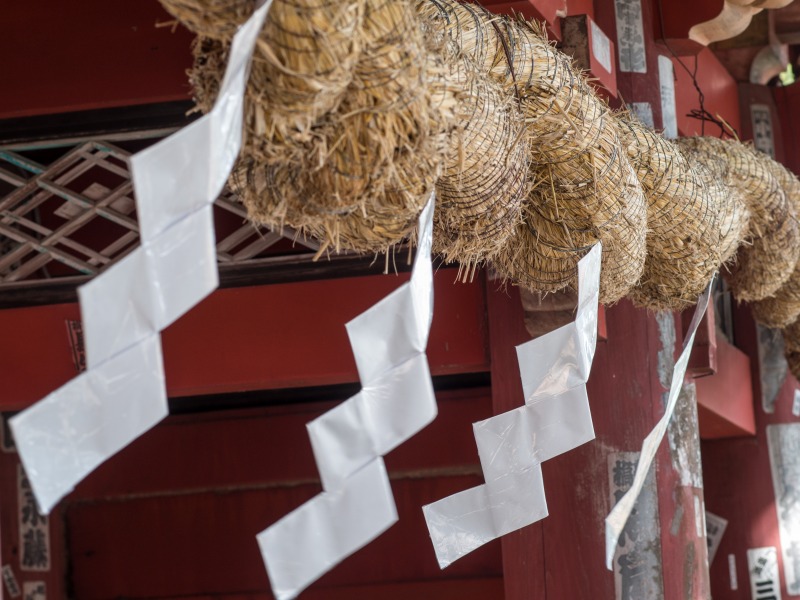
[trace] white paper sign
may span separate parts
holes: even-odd
[[[747,549],[748,568],[751,590],[751,600],[781,600],[781,593],[778,574],[777,552],[775,547]]]
[[[752,128],[753,132],[753,140],[755,148],[775,159],[775,154],[774,138],[770,107],[763,104],[752,104],[750,107]]]
[[[736,563],[736,558],[734,554],[729,554],[728,557],[729,575],[729,579],[730,589],[735,591],[738,590],[738,575]]]
[[[658,57],[659,77],[660,91],[664,137],[674,139],[678,137],[678,133],[676,109],[674,73],[674,66],[672,60],[666,56],[661,55]]]
[[[763,411],[768,414],[773,414],[775,409],[775,403],[788,371],[788,365],[785,358],[783,332],[778,329],[771,329],[756,323],[758,347],[758,354],[761,391],[761,403]]]
[[[651,104],[647,102],[631,102],[630,107],[633,113],[640,122],[651,129],[655,129],[654,117]]]
[[[17,580],[11,565],[4,565],[2,568],[2,576],[5,588],[11,598],[15,598],[21,596],[21,591]]]
[[[39,514],[28,478],[21,466],[18,466],[18,502],[19,536],[19,564],[21,570],[45,572],[50,570],[51,561],[50,554],[50,534],[48,518]]]
[[[706,524],[706,532],[708,551],[708,563],[712,564],[728,524],[727,520],[706,510],[705,516]]]
[[[647,66],[641,0],[615,0],[615,7],[617,34],[617,45],[621,72],[647,73]]]
[[[642,492],[619,540],[614,557],[614,571],[616,600],[660,600],[663,594],[661,582],[663,578],[657,491],[654,473],[652,469],[646,479]],[[610,504],[616,504],[632,486],[640,453],[632,452],[615,452],[608,455]]]
[[[23,600],[46,600],[46,584],[42,581],[26,581],[23,585]]]
[[[790,595],[800,595],[800,423],[767,425],[767,437],[780,536],[786,588]]]
[[[592,19],[591,23],[592,53],[599,64],[610,74],[612,70],[610,42],[608,37]]]

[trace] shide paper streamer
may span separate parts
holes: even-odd
[[[606,566],[610,571],[618,540],[633,509],[644,484],[649,470],[674,412],[683,383],[696,332],[709,303],[713,283],[713,279],[699,299],[688,331],[685,337],[681,354],[674,366],[665,413],[643,442],[632,486],[613,508],[605,520],[606,552]]]
[[[588,379],[596,344],[601,245],[597,244],[578,264],[579,299],[576,321],[516,347],[526,404],[517,409],[473,424],[480,460],[486,483],[428,505],[423,509],[439,564],[443,568],[488,542],[546,517],[548,513],[540,463],[594,439],[594,432],[585,384]]]
[[[267,1],[252,15],[235,36],[220,94],[212,111],[194,123],[131,158],[142,246],[79,290],[88,370],[9,421],[16,444],[41,512],[48,514],[55,504],[95,468],[167,416],[168,410],[159,332],[179,318],[218,286],[212,206],[223,187],[241,147],[244,94],[249,60],[271,2]]]
[[[422,429],[437,416],[437,407],[425,352],[432,318],[433,300],[431,250],[434,201],[433,196],[420,215],[418,248],[410,280],[346,325],[362,386],[360,392],[307,425],[324,491],[262,532],[257,537],[276,600],[291,599],[342,560],[377,537],[397,521],[396,507],[382,457]]]

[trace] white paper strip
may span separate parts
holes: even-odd
[[[167,415],[167,406],[159,335],[152,334],[142,342],[106,361],[99,366],[84,372],[61,388],[10,421],[18,450],[41,511],[46,513],[87,474]]]
[[[613,508],[606,519],[606,566],[610,571],[618,540],[640,493],[655,455],[664,436],[674,411],[682,386],[696,331],[707,308],[714,279],[699,298],[691,324],[684,340],[681,354],[674,366],[665,413],[653,429],[643,441],[640,456],[632,486]]]
[[[705,516],[708,553],[708,564],[712,564],[728,524],[728,521],[722,517],[706,511]]]
[[[781,590],[779,581],[777,551],[775,547],[763,547],[747,549],[747,557],[751,594],[751,600],[781,600]]]
[[[323,492],[258,535],[257,539],[267,568],[274,596],[278,600],[293,598],[308,585],[330,570],[343,559],[373,540],[397,521],[396,507],[383,460],[379,457],[349,476],[343,486],[332,492]]]
[[[41,511],[46,513],[91,471],[164,418],[168,411],[159,333],[218,287],[212,204],[222,189],[241,147],[243,108],[247,65],[272,0],[267,0],[234,36],[228,65],[217,102],[211,112],[184,129],[132,157],[132,172],[137,198],[137,212],[141,229],[141,247],[79,290],[87,356],[88,370],[10,421],[19,453]]]
[[[596,342],[601,247],[598,243],[578,264],[579,298],[576,321],[517,347],[525,404],[519,408],[474,424],[474,433],[486,483],[423,507],[425,517],[440,567],[444,568],[459,558],[492,540],[544,518],[548,515],[540,464],[595,438],[585,385],[591,368]]]
[[[787,595],[800,597],[800,503],[798,503],[797,488],[800,477],[800,423],[769,424],[766,429],[772,479],[780,540],[780,548],[783,560],[783,572]]]
[[[432,221],[434,202],[433,196],[419,218],[419,240],[411,280],[346,325],[363,388],[359,393],[313,421],[307,426],[324,491],[259,534],[257,538],[276,600],[290,600],[342,560],[378,536],[398,519],[382,456],[415,434],[435,418],[437,408],[425,351],[432,317],[433,281],[431,262]]]
[[[672,60],[666,56],[660,55],[658,58],[659,80],[662,112],[663,136],[669,139],[675,139],[678,135],[674,73],[674,66]]]

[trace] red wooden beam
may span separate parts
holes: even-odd
[[[67,502],[109,499],[124,499],[131,495],[156,495],[215,487],[227,489],[251,486],[278,486],[286,482],[317,482],[318,474],[305,424],[332,408],[335,402],[316,403],[170,417],[105,463],[82,482],[68,498]],[[471,424],[492,415],[489,389],[441,392],[437,393],[439,416],[428,426],[385,458],[389,475],[433,472],[478,472],[478,459]],[[251,460],[255,457],[280,457],[280,460]]]
[[[344,324],[408,280],[408,274],[397,276],[378,276],[218,290],[162,334],[168,392],[171,397],[357,382],[358,378]],[[22,408],[43,397],[76,375],[65,321],[79,318],[78,305],[57,305],[0,311],[0,329],[8,342],[0,345],[0,371],[5,385],[0,407],[5,410]],[[485,314],[482,283],[454,284],[452,271],[442,271],[435,276],[435,312],[427,354],[434,375],[482,372],[488,369],[486,333],[483,326]]]
[[[656,39],[660,41],[664,40],[680,55],[695,54],[704,48],[699,44],[689,39],[689,31],[694,26],[712,19],[721,14],[725,0],[653,0],[652,4],[655,8],[653,22],[653,30]]]
[[[515,346],[532,339],[525,327],[523,309],[518,288],[513,287],[503,290],[489,282],[486,298],[491,349],[492,401],[494,414],[500,414],[521,406],[524,402],[524,398]],[[546,598],[544,565],[545,561],[542,533],[542,523],[538,522],[502,537],[503,567],[506,600],[527,600],[535,598]]]

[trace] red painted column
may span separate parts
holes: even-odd
[[[597,439],[542,464],[550,517],[502,539],[506,599],[573,600],[577,598],[683,598],[699,600],[708,598],[708,579],[705,567],[705,536],[701,526],[703,499],[697,420],[693,398],[689,391],[680,402],[676,420],[657,456],[655,470],[636,509],[638,514],[628,528],[615,560],[615,572],[607,571],[604,562],[604,521],[617,491],[628,489],[642,441],[664,412],[664,394],[680,339],[672,314],[655,317],[625,301],[606,310],[607,340],[598,344],[588,390]],[[523,401],[514,346],[530,339],[522,325],[523,316],[516,289],[496,290],[490,283],[487,291],[492,367],[493,410],[497,413],[519,407]],[[535,329],[535,313],[528,312],[529,328]]]

